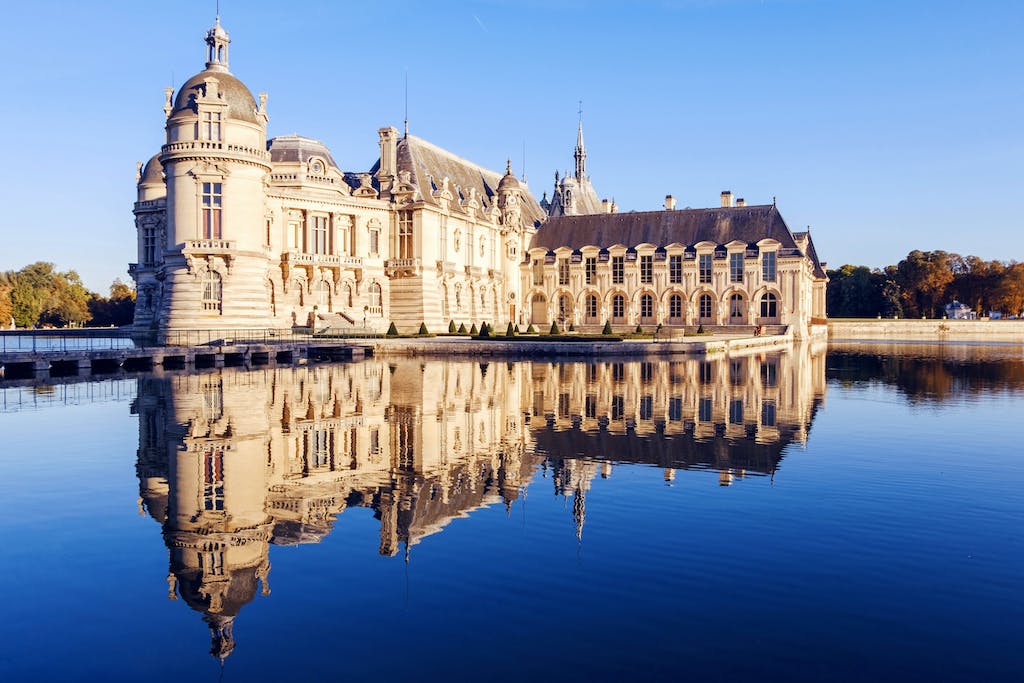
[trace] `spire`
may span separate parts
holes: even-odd
[[[206,68],[209,70],[224,71],[228,71],[228,46],[230,42],[229,34],[220,24],[218,15],[215,20],[215,25],[207,32],[205,40],[207,47],[207,57]]]
[[[577,181],[582,181],[585,177],[585,173],[586,153],[582,125],[582,101],[580,101],[578,129],[577,141],[574,155],[575,161],[575,176]]]

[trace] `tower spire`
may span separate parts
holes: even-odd
[[[582,100],[580,100],[578,114],[579,116],[577,141],[574,154],[575,164],[575,177],[577,181],[582,181],[585,177],[586,152],[585,148],[582,124]]]

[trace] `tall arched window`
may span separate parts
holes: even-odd
[[[744,300],[742,295],[738,293],[735,293],[729,296],[729,309],[730,321],[738,322],[745,317],[744,304]]]
[[[204,275],[202,281],[202,306],[204,311],[217,312],[219,315],[222,311],[222,279],[220,274],[214,271],[207,271]]]
[[[623,318],[625,315],[625,297],[621,294],[617,294],[613,296],[612,305],[612,314],[613,318]]]
[[[377,283],[372,283],[369,287],[368,291],[369,299],[369,306],[372,308],[378,308],[382,306],[382,297],[381,286]]]
[[[568,295],[564,295],[559,296],[558,311],[560,321],[564,322],[570,318],[572,314],[572,305],[571,300]]]
[[[640,305],[642,318],[653,318],[653,296],[645,293],[641,296]]]
[[[669,299],[669,319],[678,319],[682,317],[682,297],[677,294],[672,294]]]
[[[598,300],[597,295],[591,294],[586,297],[586,316],[592,321],[596,319],[598,315]]]
[[[326,281],[321,280],[317,283],[316,298],[317,304],[320,309],[330,310],[330,286]]]
[[[775,318],[778,314],[778,298],[774,293],[768,292],[763,295],[760,302],[760,316],[763,318]]]
[[[699,317],[702,319],[708,319],[712,317],[713,311],[713,301],[710,294],[702,294],[699,299]]]

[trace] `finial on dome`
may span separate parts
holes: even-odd
[[[510,158],[507,159],[506,175],[512,175],[511,162]]]

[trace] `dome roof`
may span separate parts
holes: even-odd
[[[330,167],[338,168],[328,148],[321,141],[298,135],[287,135],[271,138],[266,145],[271,156],[271,163],[308,163],[313,157],[323,159]]]
[[[509,160],[506,170],[506,174],[503,176],[498,185],[498,190],[516,190],[521,189],[521,185],[514,175],[511,169],[510,161]]]
[[[247,87],[236,77],[224,70],[207,69],[190,78],[179,90],[175,99],[171,118],[185,111],[197,113],[195,98],[205,92],[205,80],[212,77],[217,79],[219,89],[228,105],[228,116],[232,119],[240,120],[252,123],[261,123],[257,116],[257,104]]]
[[[148,184],[161,184],[164,182],[162,165],[159,159],[159,154],[156,154],[148,160],[144,167],[139,180],[139,185]]]

